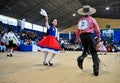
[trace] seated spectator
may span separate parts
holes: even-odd
[[[112,49],[110,44],[108,44],[107,49],[108,52],[112,52]]]
[[[112,52],[118,52],[118,48],[115,44],[111,44],[111,48]]]
[[[32,45],[32,40],[30,38],[28,41],[28,45]]]
[[[28,45],[28,41],[25,39],[23,42],[24,45]]]
[[[65,47],[64,40],[60,39],[60,40],[61,52],[65,52]]]
[[[101,40],[97,46],[97,51],[99,51],[101,56],[102,53],[104,53],[105,56],[107,52],[107,49],[104,44],[104,41]]]
[[[6,47],[4,42],[0,41],[0,52],[5,52],[6,51]]]

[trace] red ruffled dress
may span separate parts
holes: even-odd
[[[60,45],[56,37],[57,30],[56,29],[56,28],[50,25],[50,28],[48,30],[48,36],[47,36],[40,41],[38,42],[39,50],[47,52],[51,52],[55,54],[60,53]]]

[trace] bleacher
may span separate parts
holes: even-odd
[[[3,37],[3,34],[7,31],[9,27],[12,27],[13,28],[13,32],[15,33],[17,37],[20,36],[20,40],[19,38],[20,42],[20,47],[19,45],[18,49],[15,50],[22,51],[37,51],[36,47],[37,49],[37,46],[36,46],[38,42],[45,34],[45,32],[38,31],[30,29],[26,29],[25,27],[24,31],[23,29],[21,33],[21,30],[19,26],[15,26],[6,24],[3,23],[1,29],[3,26],[3,29],[0,33],[0,35],[1,33]],[[61,38],[66,41],[67,41],[67,45],[65,46],[68,46],[68,42],[70,45],[71,43],[74,44],[76,40],[75,35],[75,33],[70,34],[68,33],[61,33],[60,35],[60,39]],[[30,40],[29,39],[30,38],[22,39],[21,38],[22,33],[25,33],[23,32],[26,31],[26,33],[37,33],[37,37],[33,40],[31,40],[33,42],[30,44],[24,45],[24,41],[26,40]],[[114,31],[113,44],[115,44],[118,48],[119,52],[120,50],[120,29],[113,29]],[[96,33],[94,33],[94,38],[96,35]],[[68,36],[72,35],[71,36],[71,37]],[[82,50],[82,49],[80,46],[81,50]],[[101,32],[103,31],[102,29]],[[102,38],[102,35],[101,36]]]

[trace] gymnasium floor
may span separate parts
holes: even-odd
[[[84,64],[84,68],[85,69],[81,70],[77,67],[76,62],[77,57],[81,54],[81,52],[67,51],[68,52],[58,54],[54,59],[54,64],[52,67],[48,66],[43,66],[42,61],[43,63],[43,54],[40,52],[14,52],[14,57],[6,57],[6,53],[0,53],[0,83],[120,83],[120,53],[109,53],[106,55],[99,55],[99,56],[101,60],[100,73],[97,77],[93,75],[92,70],[92,63],[91,56],[89,56],[85,59]],[[48,55],[51,56],[51,54]]]

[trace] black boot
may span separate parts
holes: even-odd
[[[94,66],[93,67],[93,71],[95,76],[98,76],[99,74],[99,69]]]
[[[83,59],[81,59],[80,55],[77,59],[77,64],[80,69],[83,69]]]
[[[95,69],[92,71],[94,71],[94,75],[97,76],[99,75],[99,70]]]
[[[98,57],[97,53],[92,52],[94,53],[92,53],[93,65],[93,72],[95,76],[98,76],[99,74],[99,67],[100,59]]]

